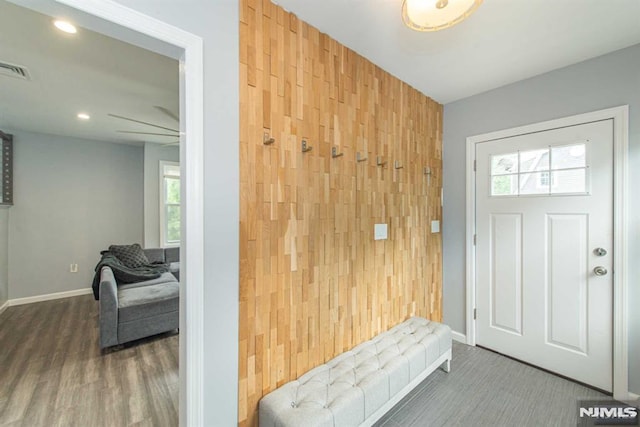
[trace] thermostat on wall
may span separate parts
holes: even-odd
[[[388,233],[387,224],[375,224],[374,227],[374,240],[386,240],[388,236]]]

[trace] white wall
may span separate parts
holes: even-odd
[[[443,164],[444,179],[443,240],[443,303],[444,321],[457,331],[465,333],[465,185],[466,137],[508,128],[628,104],[630,105],[629,178],[631,194],[629,205],[630,226],[628,239],[629,249],[629,331],[630,391],[640,394],[640,310],[636,309],[640,304],[640,199],[637,195],[637,188],[640,178],[640,44],[619,51],[468,98],[444,106]]]
[[[9,209],[11,208],[0,207],[0,306],[1,308],[8,299],[8,223]]]
[[[93,270],[100,258],[100,252],[111,244],[141,242],[143,235],[143,148],[139,147],[18,131],[13,131],[14,139],[14,205],[9,211],[9,298],[13,299],[89,288],[93,278]],[[78,273],[69,273],[70,263],[78,263]]]
[[[161,247],[160,228],[160,195],[159,164],[160,160],[179,162],[179,146],[165,146],[153,143],[146,143],[144,149],[144,247],[149,248]]]
[[[180,1],[160,0],[116,0],[121,4],[202,37],[204,44],[204,179],[204,215],[205,219],[204,244],[205,281],[204,296],[204,424],[208,426],[231,426],[237,424],[238,404],[238,393],[239,243],[239,37],[239,5],[237,0],[186,0]]]

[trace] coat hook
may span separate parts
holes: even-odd
[[[427,182],[429,186],[430,184],[430,183],[432,172],[430,167],[425,167],[424,170],[424,174],[427,175]]]
[[[382,157],[381,156],[377,156],[376,158],[376,162],[377,166],[383,166],[387,163],[382,161]]]
[[[344,153],[338,153],[337,151],[337,147],[332,147],[332,158],[336,158],[344,155]]]
[[[367,157],[362,158],[360,152],[357,152],[356,157],[357,162],[362,162],[367,160]]]
[[[404,167],[401,164],[400,166],[400,162],[396,160],[394,164],[395,169],[400,169]]]
[[[304,153],[312,150],[313,147],[308,145],[307,140],[303,139],[302,142],[302,152]]]
[[[270,133],[264,132],[263,137],[263,144],[266,145],[270,145],[274,143],[275,141],[275,139],[268,134]]]

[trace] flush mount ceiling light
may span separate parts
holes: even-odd
[[[78,113],[77,116],[78,119],[84,120],[88,120],[90,119],[90,115],[85,113]]]
[[[77,30],[75,26],[69,22],[61,20],[58,20],[54,21],[54,26],[60,30],[67,33],[72,34],[78,33],[77,32]]]
[[[402,15],[404,23],[410,28],[417,31],[436,31],[448,28],[461,22],[469,16],[476,10],[483,0],[403,0],[402,7]]]

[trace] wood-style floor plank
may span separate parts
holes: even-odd
[[[117,350],[104,353],[99,350],[98,305],[90,295],[12,307],[0,314],[0,426],[65,426],[110,426],[178,426],[178,401],[179,385],[178,362],[178,335],[174,333],[165,334],[128,344]]]

